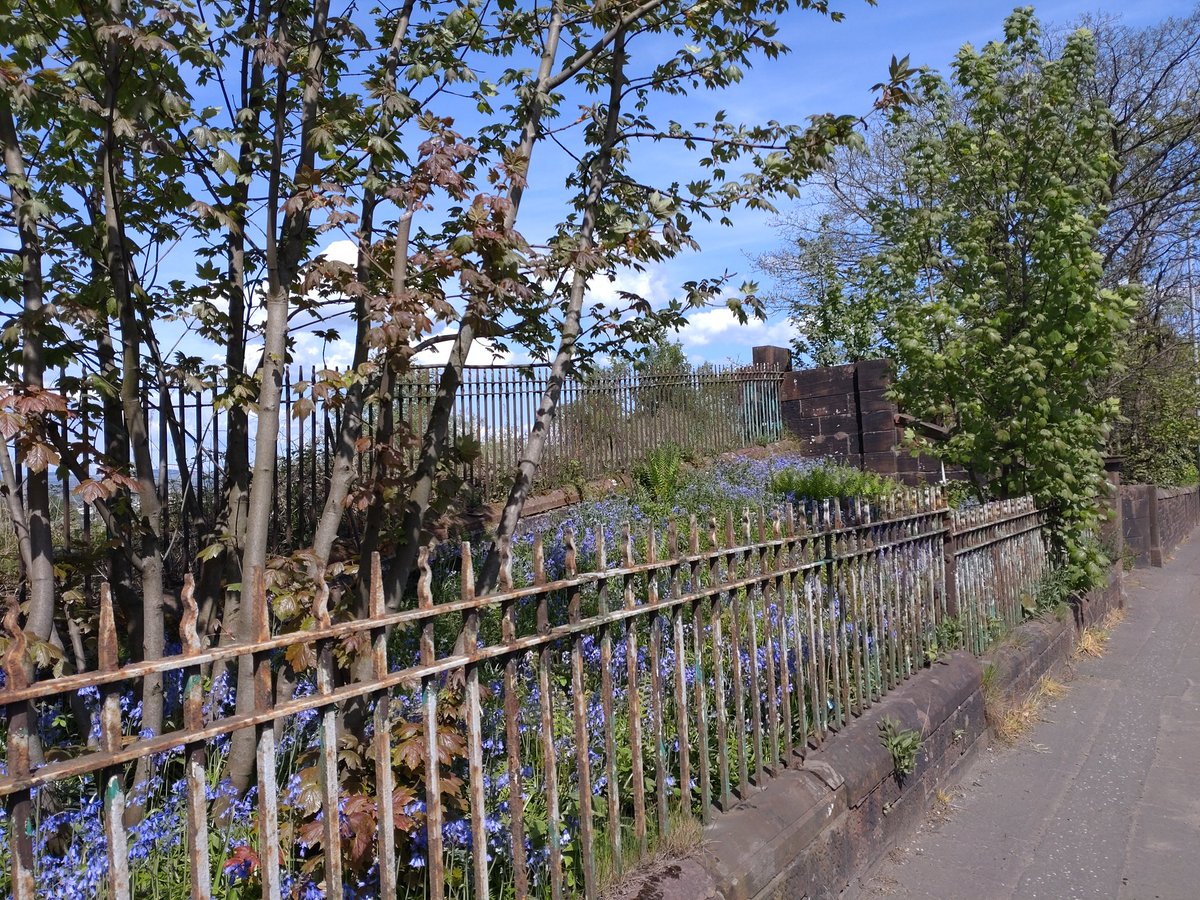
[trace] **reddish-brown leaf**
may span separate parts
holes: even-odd
[[[60,460],[59,456],[52,446],[32,439],[24,448],[22,459],[29,471],[37,473],[43,472],[51,465],[57,465]]]
[[[228,871],[232,869],[237,870],[239,875],[245,874],[249,878],[259,868],[260,860],[258,853],[247,845],[235,847],[231,854],[222,865],[223,870]]]

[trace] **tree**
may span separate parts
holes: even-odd
[[[967,469],[981,493],[1002,497],[1030,493],[1051,515],[1055,542],[1074,565],[1092,562],[1083,538],[1099,523],[1099,498],[1104,491],[1103,448],[1118,405],[1094,390],[1114,372],[1121,338],[1134,308],[1134,291],[1104,287],[1101,255],[1094,248],[1115,163],[1109,144],[1110,114],[1102,103],[1085,95],[1096,61],[1095,39],[1084,29],[1070,35],[1056,59],[1048,56],[1031,9],[1018,9],[1006,20],[1003,39],[979,50],[965,45],[952,64],[958,98],[937,74],[922,75],[918,88],[933,119],[915,143],[899,188],[879,205],[878,219],[885,249],[871,262],[878,289],[897,304],[890,330],[899,367],[894,391],[902,408],[923,419],[943,421],[948,435],[927,449],[941,458]]]
[[[1185,458],[1156,439],[1141,441],[1132,437],[1140,431],[1164,433],[1159,414],[1182,415],[1167,431],[1183,434],[1190,426],[1185,408],[1200,406],[1200,392],[1189,380],[1185,356],[1162,352],[1164,328],[1184,338],[1188,331],[1187,260],[1199,209],[1200,155],[1200,11],[1141,28],[1129,27],[1110,17],[1085,16],[1079,23],[1094,33],[1098,61],[1079,85],[1082,95],[1110,110],[1109,150],[1115,162],[1108,177],[1107,214],[1096,235],[1105,288],[1139,285],[1140,297],[1129,338],[1121,343],[1119,364],[1111,378],[1094,384],[1095,395],[1122,399],[1121,446],[1159,447],[1173,463],[1157,470],[1160,478],[1179,479],[1189,471]],[[788,314],[801,334],[795,348],[799,358],[823,365],[895,354],[887,339],[888,298],[870,291],[865,262],[880,251],[881,218],[905,181],[906,161],[924,134],[936,127],[937,116],[917,100],[905,116],[869,128],[864,145],[841,148],[808,188],[809,201],[779,221],[785,244],[758,262],[774,280],[773,307]],[[1145,380],[1165,378],[1186,396],[1180,404],[1152,405],[1131,401]],[[1056,28],[1041,41],[1048,57],[1060,57],[1074,30]],[[962,115],[963,89],[953,82],[948,86],[957,115]],[[1173,361],[1179,367],[1169,373],[1163,367]]]
[[[862,265],[862,245],[834,226],[830,213],[819,217],[813,235],[799,233],[791,236],[790,246],[758,257],[758,266],[779,285],[772,297],[773,304],[785,310],[798,333],[792,343],[793,357],[816,366],[832,366],[875,358],[885,351],[881,332],[884,310],[879,298],[870,293]]]
[[[1197,413],[1200,397],[1192,355],[1181,343],[1190,339],[1189,260],[1197,244],[1193,235],[1200,207],[1200,11],[1138,30],[1101,17],[1088,21],[1096,35],[1100,58],[1089,92],[1107,105],[1112,114],[1111,143],[1118,165],[1110,179],[1109,215],[1098,237],[1107,286],[1140,285],[1141,298],[1128,339],[1122,344],[1122,372],[1104,389],[1121,400],[1121,418],[1112,449],[1126,456],[1125,480],[1148,479],[1165,485],[1195,480]]]
[[[565,377],[600,355],[627,356],[683,322],[689,309],[724,300],[745,316],[760,309],[752,284],[735,290],[724,273],[689,281],[665,307],[628,293],[610,307],[584,304],[591,282],[696,249],[695,222],[712,219],[728,224],[739,207],[768,208],[856,133],[857,117],[821,115],[804,124],[739,123],[722,111],[699,122],[683,119],[684,96],[728,88],[752,64],[787,51],[777,37],[780,17],[805,11],[841,18],[822,0],[711,4],[662,0],[403,3],[363,12],[356,3],[274,4],[237,0],[186,6],[152,0],[113,0],[97,8],[40,0],[0,12],[0,131],[8,196],[0,217],[7,251],[0,274],[6,322],[3,378],[15,386],[0,406],[8,507],[20,533],[31,629],[48,653],[62,655],[78,626],[61,601],[49,512],[47,469],[61,461],[108,529],[103,577],[111,580],[132,656],[153,658],[164,653],[167,535],[159,503],[169,487],[152,464],[149,405],[179,379],[214,386],[227,413],[221,504],[211,517],[199,506],[189,472],[180,472],[184,513],[206,541],[192,566],[211,641],[244,641],[267,611],[281,629],[312,627],[298,596],[336,574],[355,579],[334,616],[363,615],[374,551],[382,553],[388,607],[402,607],[417,554],[456,497],[455,468],[472,450],[450,439],[465,359],[481,339],[551,361],[552,373],[480,587],[488,590],[533,482]],[[311,545],[273,556],[269,523],[277,492],[282,373],[301,329],[332,337],[349,321],[353,361],[349,372],[320,372],[293,410],[302,416],[319,397],[342,412],[325,497]],[[396,418],[392,401],[418,353],[444,342],[451,346],[429,414],[416,422]],[[551,167],[542,161],[556,147],[570,168],[556,221],[534,237],[520,231],[522,197]],[[663,143],[693,154],[704,175],[688,185],[644,174],[640,148]],[[244,729],[232,741],[227,773],[240,788],[253,780],[253,732]],[[319,246],[336,234],[353,240],[357,258],[348,266],[320,255]],[[254,694],[248,660],[230,685],[239,713],[250,711]],[[185,446],[185,425],[162,403],[163,428],[176,448]],[[143,726],[162,729],[160,694],[151,680]],[[289,660],[275,668],[277,699],[286,699],[297,674]],[[83,419],[102,425],[102,447],[80,426]],[[265,581],[269,611],[249,588]],[[360,477],[357,462],[369,450],[375,463]],[[55,390],[45,386],[47,371],[65,372]],[[14,462],[32,473],[22,492]],[[382,412],[370,427],[363,413],[372,404]],[[184,337],[202,349],[171,350]],[[415,467],[400,450],[419,446]]]
[[[1195,484],[1199,475],[1197,468],[1197,450],[1200,446],[1200,417],[1197,413],[1197,379],[1200,375],[1193,344],[1183,341],[1171,328],[1161,327],[1156,330],[1140,329],[1131,336],[1124,358],[1138,360],[1137,368],[1130,368],[1114,381],[1111,388],[1120,401],[1121,418],[1116,424],[1111,446],[1122,458],[1122,481],[1167,486]]]

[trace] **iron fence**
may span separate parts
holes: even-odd
[[[547,488],[627,471],[654,448],[675,444],[685,455],[701,457],[780,439],[783,431],[778,392],[782,372],[762,366],[727,366],[672,371],[600,370],[565,380],[539,473],[538,486]],[[227,480],[228,401],[216,387],[195,380],[152,388],[143,398],[161,507],[159,531],[169,539],[169,568],[181,574],[201,547],[203,521],[216,522]],[[515,471],[550,373],[549,365],[466,366],[450,423],[449,442],[459,450],[451,467],[473,501],[483,503],[502,498]],[[344,371],[288,368],[284,370],[276,501],[271,520],[272,545],[283,553],[310,542],[322,509],[344,412]],[[72,493],[83,478],[97,477],[104,447],[98,395],[85,384],[68,392],[73,416],[60,455],[79,464],[59,467],[56,516],[64,545],[95,532],[91,508]],[[415,366],[397,381],[393,417],[418,437],[425,430],[437,392],[441,367]],[[418,442],[397,437],[392,450],[409,472],[415,467]],[[372,436],[382,410],[375,400],[362,413],[363,435]],[[360,480],[370,473],[376,450],[370,446],[356,454],[355,467]],[[65,445],[77,442],[79,453]]]
[[[950,515],[950,528],[953,535],[953,579],[958,617],[963,633],[963,647],[981,654],[996,635],[1014,627],[1036,603],[1035,588],[1046,570],[1048,562],[1044,533],[1044,516],[1027,497],[993,502],[985,506],[953,511]]]
[[[248,581],[256,629],[236,645],[205,647],[197,633],[191,586],[185,584],[179,654],[121,666],[110,598],[102,590],[98,671],[33,682],[14,605],[6,617],[5,685],[0,695],[7,752],[0,790],[4,805],[4,884],[18,900],[31,900],[53,866],[71,864],[71,853],[45,839],[48,812],[74,803],[103,822],[102,896],[117,900],[148,892],[145,856],[130,856],[131,764],[150,756],[162,778],[177,779],[170,833],[187,851],[181,895],[202,898],[222,894],[236,875],[243,890],[279,898],[305,877],[337,899],[365,880],[366,895],[384,897],[597,896],[606,880],[632,865],[684,819],[705,820],[751,794],[948,648],[946,634],[978,653],[995,634],[994,619],[1011,625],[1046,564],[1041,515],[1027,499],[952,514],[934,489],[920,489],[878,504],[850,500],[673,524],[636,534],[612,527],[531,539],[506,559],[498,593],[475,597],[472,546],[422,551],[413,608],[387,614],[376,573],[368,619],[332,622],[325,574],[314,573],[309,630],[273,633],[271,611],[284,589],[256,571]],[[247,729],[255,734],[257,785],[243,845],[226,845],[211,772],[228,735]],[[164,735],[138,735],[121,698],[150,678],[177,685],[177,707]],[[90,738],[34,767],[30,747],[80,697],[90,704]],[[213,667],[249,659],[255,674],[254,711],[237,714],[214,698]],[[310,683],[306,691],[281,693],[279,673],[286,669]],[[337,661],[356,653],[370,659],[351,681]]]

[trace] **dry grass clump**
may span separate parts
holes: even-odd
[[[995,705],[987,717],[996,736],[1002,743],[1009,745],[1015,744],[1022,737],[1040,720],[1040,707],[1031,694],[1024,699],[1003,701]]]
[[[1126,610],[1122,608],[1114,608],[1107,613],[1102,621],[1102,626],[1111,631],[1123,622],[1126,617]]]
[[[1075,657],[1090,657],[1097,658],[1104,655],[1110,634],[1099,626],[1088,626],[1081,634],[1075,649]]]
[[[647,853],[643,855],[637,852],[636,845],[626,847],[621,872],[615,871],[610,855],[602,845],[597,847],[597,872],[601,896],[607,898],[620,898],[630,894],[671,864],[687,858],[704,845],[703,822],[692,816],[677,815],[672,817],[667,834],[652,836]]]
[[[1097,658],[1104,655],[1112,632],[1125,618],[1125,609],[1111,609],[1098,624],[1085,628],[1080,637],[1075,650],[1075,657],[1087,656]]]
[[[1061,680],[1051,675],[1044,675],[1033,688],[1023,698],[1005,697],[992,692],[990,696],[985,696],[985,715],[990,726],[999,741],[1010,746],[1022,739],[1042,718],[1043,710],[1048,703],[1062,698],[1067,693],[1067,685]]]
[[[1048,674],[1042,676],[1035,689],[1035,692],[1039,698],[1046,702],[1054,701],[1060,699],[1065,696],[1068,690],[1067,684],[1052,675]]]

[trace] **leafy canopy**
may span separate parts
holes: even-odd
[[[980,493],[1002,496],[1029,493],[1051,513],[1056,546],[1072,564],[1087,567],[1097,561],[1082,538],[1099,524],[1098,499],[1104,490],[1102,446],[1118,408],[1093,389],[1110,375],[1134,302],[1131,290],[1103,288],[1101,260],[1093,245],[1106,214],[1107,184],[1115,168],[1107,135],[1109,111],[1082,90],[1093,74],[1097,52],[1090,31],[1075,31],[1054,59],[1049,57],[1033,10],[1024,7],[1005,20],[1004,38],[979,50],[965,45],[952,64],[955,90],[940,76],[926,72],[917,83],[930,125],[921,129],[893,194],[879,200],[878,218],[882,250],[871,262],[876,290],[895,304],[889,335],[899,367],[894,392],[902,407],[922,419],[945,423],[949,437],[926,450],[969,471]],[[906,127],[906,112],[893,112],[894,128]]]

